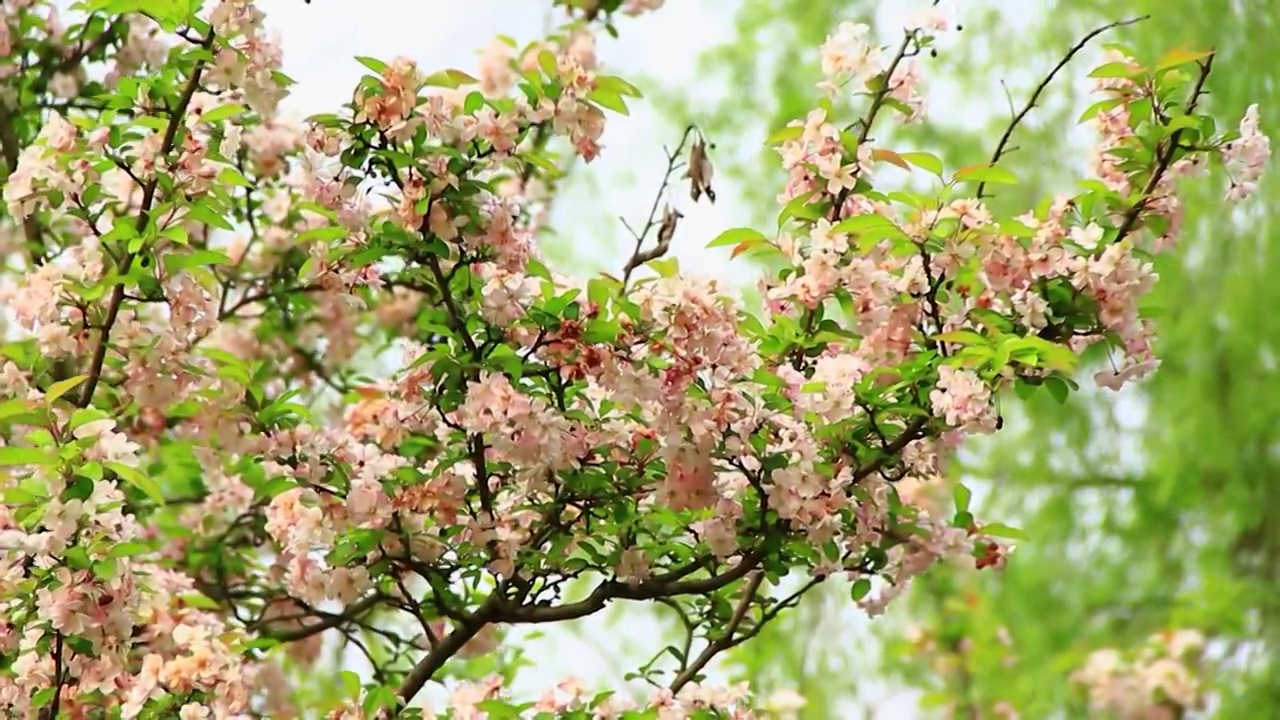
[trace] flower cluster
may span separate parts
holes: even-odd
[[[1199,663],[1206,639],[1196,630],[1169,630],[1151,636],[1145,643],[1129,652],[1108,648],[1093,652],[1072,676],[1072,680],[1086,691],[1091,712],[1110,713],[1121,720],[1142,718],[1179,717],[1185,712],[1202,709],[1205,699],[1200,673]]]
[[[1224,143],[1222,150],[1222,158],[1232,175],[1231,186],[1226,196],[1227,201],[1239,201],[1253,194],[1264,169],[1271,156],[1269,137],[1260,132],[1258,110],[1256,104],[1249,107],[1239,125],[1239,138]]]

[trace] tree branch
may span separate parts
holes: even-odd
[[[639,261],[642,256],[641,248],[646,238],[658,222],[658,212],[663,197],[670,183],[673,173],[679,168],[680,158],[684,148],[693,132],[697,130],[696,126],[690,125],[685,129],[680,142],[676,147],[674,151],[666,152],[668,163],[663,180],[655,196],[645,224],[639,233],[634,230],[623,220],[624,224],[632,234],[636,242],[634,251],[624,270],[624,275],[622,281],[622,293],[624,293],[632,273],[637,266],[655,258],[651,257]]]
[[[521,623],[542,623],[564,621],[586,616],[601,610],[610,600],[649,600],[680,595],[709,593],[722,588],[744,577],[753,570],[764,557],[764,550],[754,549],[742,556],[739,564],[722,574],[694,580],[681,580],[677,578],[692,572],[687,570],[676,571],[666,576],[655,577],[634,585],[611,580],[600,583],[588,597],[580,601],[550,607],[542,606],[529,606],[510,609],[503,612],[499,619],[504,622]],[[694,570],[709,561],[709,557],[693,564]]]
[[[742,623],[755,599],[756,594],[764,578],[763,572],[757,571],[752,574],[745,587],[743,596],[730,620],[724,630],[724,634],[709,643],[694,661],[683,669],[669,687],[673,693],[678,693],[680,689],[694,679],[717,654],[733,646],[735,634]]]
[[[125,285],[123,280],[115,285],[109,300],[107,310],[91,360],[87,379],[80,394],[77,404],[81,409],[89,406],[101,377],[112,329],[117,319],[125,295]],[[198,59],[178,104],[174,109],[162,141],[160,156],[166,155],[173,150],[178,130],[182,123],[187,108],[198,88],[206,63],[205,59]],[[149,218],[149,212],[159,186],[158,173],[145,187],[134,232],[141,235],[146,228]],[[128,274],[136,255],[136,253],[126,252],[119,262],[118,269],[121,276]],[[200,46],[207,50],[213,46],[215,34],[211,30]]]
[[[270,637],[283,643],[295,642],[336,627],[353,620],[373,608],[387,597],[380,593],[375,593],[351,604],[340,613],[326,613],[320,621],[297,629],[279,632],[274,632],[264,628],[263,632]],[[262,625],[268,625],[278,620],[267,620]]]
[[[16,171],[20,153],[20,140],[15,130],[13,113],[4,102],[0,99],[0,149],[9,175]],[[28,216],[22,222],[23,231],[32,264],[43,264],[45,252],[40,226],[34,217]]]
[[[1013,132],[1035,105],[1043,92],[1057,75],[1071,60],[1080,51],[1094,38],[1114,28],[1138,23],[1149,18],[1149,14],[1143,16],[1115,22],[1097,28],[1087,34],[1075,44],[1039,84],[1024,107],[1012,119],[998,143],[990,161],[991,166],[997,164],[1005,152]],[[982,199],[986,183],[980,182],[976,191],[976,198]]]
[[[1169,137],[1163,151],[1157,149],[1157,162],[1152,174],[1143,190],[1142,198],[1127,212],[1117,233],[1114,243],[1120,243],[1135,227],[1152,194],[1168,169],[1179,146],[1179,141],[1183,133],[1183,128],[1178,128]],[[1204,62],[1199,63],[1200,73],[1187,104],[1186,115],[1192,115],[1204,91],[1204,86],[1211,71],[1214,55],[1211,54]]]

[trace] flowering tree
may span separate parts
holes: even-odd
[[[936,476],[945,450],[967,434],[997,430],[999,391],[1069,393],[1076,357],[1088,347],[1115,354],[1100,382],[1115,387],[1155,368],[1140,300],[1155,280],[1145,256],[1170,247],[1181,223],[1175,181],[1217,156],[1233,168],[1232,200],[1249,193],[1270,151],[1252,109],[1235,133],[1220,134],[1198,109],[1213,55],[1177,50],[1145,65],[1120,51],[1094,72],[1102,98],[1086,113],[1103,133],[1091,180],[1016,217],[994,217],[982,201],[1016,177],[998,165],[1031,100],[996,145],[990,163],[947,171],[935,156],[878,146],[873,129],[887,117],[918,120],[922,56],[947,22],[927,13],[887,49],[872,43],[865,26],[843,23],[823,47],[823,92],[865,99],[861,118],[837,118],[830,100],[773,136],[789,175],[776,230],[731,229],[710,242],[767,264],[763,312],[751,314],[667,258],[683,215],[663,198],[675,182],[696,202],[715,202],[709,140],[691,126],[667,155],[667,174],[620,273],[575,282],[540,263],[533,242],[559,171],[554,153],[568,147],[587,163],[600,152],[608,112],[624,112],[635,87],[598,69],[590,34],[661,0],[572,0],[562,32],[525,48],[503,41],[490,49],[476,78],[453,68],[424,74],[409,60],[358,59],[370,69],[343,110],[294,127],[274,117],[291,81],[279,71],[281,52],[250,0],[85,0],[65,27],[50,2],[23,0],[0,14],[0,130],[9,218],[0,462],[5,471],[0,519],[0,701],[18,716],[236,718],[328,713],[330,717],[752,717],[749,690],[702,685],[715,656],[748,640],[820,582],[840,582],[873,615],[941,559],[1000,568],[1016,530],[974,520],[962,487],[953,512],[903,501],[894,483]],[[654,690],[638,705],[568,680],[527,703],[504,691],[519,662],[500,639],[509,626],[573,621],[624,600],[663,604],[680,615],[688,637],[637,673]],[[366,661],[368,674],[341,673],[342,683],[306,683],[328,641]],[[447,682],[444,705],[428,707],[425,686]],[[375,360],[395,367],[371,379]]]

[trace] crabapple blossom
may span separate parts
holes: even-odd
[[[765,261],[762,312],[749,313],[719,283],[681,272],[667,252],[689,239],[679,204],[714,200],[712,144],[696,126],[681,135],[649,217],[631,225],[637,247],[621,274],[569,279],[549,266],[537,247],[560,176],[605,153],[610,120],[641,92],[609,71],[597,31],[663,5],[659,0],[562,1],[565,25],[525,47],[498,38],[468,71],[420,68],[412,58],[360,58],[367,70],[345,107],[295,123],[275,115],[292,82],[281,73],[282,43],[252,0],[149,4],[146,16],[107,0],[87,0],[72,32],[45,0],[29,0],[0,10],[0,71],[6,79],[6,126],[5,243],[17,260],[0,282],[6,313],[0,373],[0,702],[21,716],[235,718],[278,716],[387,717],[421,701],[427,683],[441,684],[445,700],[423,715],[480,718],[494,706],[607,718],[755,717],[749,688],[705,685],[706,666],[725,646],[743,642],[818,583],[846,583],[859,607],[874,616],[940,563],[999,570],[1011,557],[1010,531],[929,495],[961,439],[1000,428],[1003,391],[1068,393],[1083,349],[1102,344],[1112,353],[1097,382],[1115,388],[1155,369],[1154,324],[1139,311],[1156,278],[1148,255],[1170,249],[1184,220],[1176,185],[1217,151],[1233,174],[1235,196],[1257,183],[1270,149],[1251,107],[1236,136],[1210,137],[1197,109],[1210,56],[1186,60],[1179,128],[1145,99],[1154,71],[1123,57],[1097,88],[1104,98],[1091,117],[1102,138],[1082,191],[1004,215],[983,189],[1012,180],[998,162],[946,171],[940,159],[874,141],[877,123],[923,119],[925,50],[950,23],[936,14],[909,23],[895,46],[880,47],[867,26],[842,22],[821,47],[823,88],[866,103],[861,118],[843,117],[828,98],[775,134],[786,181],[776,233],[735,227],[710,242]],[[507,629],[589,616],[620,600],[678,608],[702,654],[647,664],[648,697],[632,701],[567,680],[522,705],[492,668],[518,665]],[[1193,699],[1178,665],[1153,660],[1142,682],[1176,702]],[[895,188],[883,165],[925,169],[943,181],[934,196]],[[367,660],[368,676],[329,667],[333,647]],[[794,712],[797,697],[767,699],[766,712]],[[93,102],[48,109],[52,98],[93,94]]]
[[[1202,708],[1206,698],[1198,663],[1205,644],[1205,637],[1196,630],[1182,629],[1157,633],[1126,653],[1111,647],[1100,649],[1090,654],[1083,665],[1072,676],[1072,681],[1086,690],[1089,708],[1095,712],[1109,712],[1122,719],[1173,715]]]

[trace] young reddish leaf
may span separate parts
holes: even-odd
[[[895,152],[884,148],[874,148],[871,154],[873,159],[879,161],[888,162],[908,171],[911,171],[911,166],[906,162],[902,156]]]
[[[734,249],[731,254],[731,258],[735,258],[753,247],[765,241],[762,237],[757,239],[750,239],[740,242]]]

